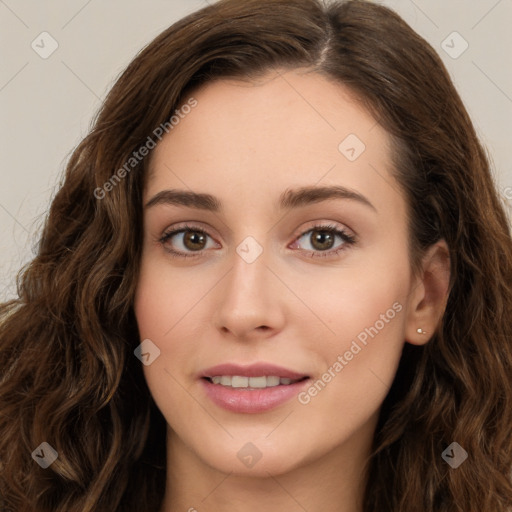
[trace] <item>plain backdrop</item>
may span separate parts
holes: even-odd
[[[0,187],[0,301],[15,296],[15,276],[20,267],[32,258],[41,224],[69,156],[88,129],[91,120],[116,78],[140,49],[171,24],[185,15],[206,5],[206,0],[46,0],[42,3],[31,0],[0,0],[0,37],[2,60],[0,71],[1,152]],[[428,40],[445,62],[474,122],[477,130],[493,161],[493,174],[509,213],[512,205],[512,159],[510,155],[512,119],[512,30],[512,0],[387,0],[378,2],[394,9],[422,36]],[[47,57],[53,45],[59,47]]]

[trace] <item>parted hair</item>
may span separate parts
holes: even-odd
[[[512,508],[512,240],[505,208],[491,176],[489,159],[442,61],[431,46],[389,8],[365,1],[275,0],[220,0],[177,21],[141,50],[116,81],[94,119],[89,132],[72,153],[42,229],[35,258],[18,273],[18,297],[0,305],[0,495],[5,509],[20,512],[158,512],[164,496],[166,464],[165,421],[149,393],[140,362],[132,353],[140,341],[133,305],[141,254],[142,228],[142,193],[149,158],[142,159],[103,195],[95,194],[164,121],[168,120],[196,86],[227,77],[251,79],[273,70],[307,68],[345,86],[388,133],[392,141],[393,172],[408,205],[411,267],[416,270],[426,249],[441,238],[448,243],[451,261],[450,291],[444,314],[430,341],[422,347],[405,344],[395,380],[383,404],[368,461],[364,512],[504,512]],[[30,454],[44,441],[58,451],[58,458],[45,470],[35,463]],[[467,451],[468,459],[454,470],[440,456],[454,440]]]

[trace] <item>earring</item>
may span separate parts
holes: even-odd
[[[427,332],[422,330],[423,329],[419,328],[417,329],[417,333],[422,334],[427,334]]]

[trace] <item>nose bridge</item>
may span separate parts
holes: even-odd
[[[236,307],[242,304],[248,299],[252,300],[250,301],[268,299],[264,302],[269,302],[271,290],[268,289],[269,283],[268,275],[269,271],[267,267],[269,252],[264,249],[263,243],[258,242],[253,236],[247,236],[235,248],[235,252],[232,259],[232,269],[228,276],[229,283],[225,292],[227,301],[229,301]]]
[[[232,259],[232,267],[223,280],[224,284],[219,288],[218,307],[215,314],[217,327],[226,328],[238,336],[242,336],[252,330],[262,326],[277,328],[280,324],[283,312],[279,304],[281,294],[277,288],[279,284],[268,267],[270,254],[254,236],[247,236],[236,246]]]

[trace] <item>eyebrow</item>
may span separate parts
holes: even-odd
[[[281,209],[288,210],[332,199],[346,199],[356,201],[372,209],[377,212],[373,204],[363,195],[353,190],[340,186],[325,186],[323,187],[303,187],[295,189],[288,189],[281,194],[278,203]],[[222,204],[220,200],[213,195],[183,190],[171,189],[160,191],[155,195],[146,203],[145,208],[147,209],[157,205],[178,205],[206,211],[219,212],[222,210]]]

